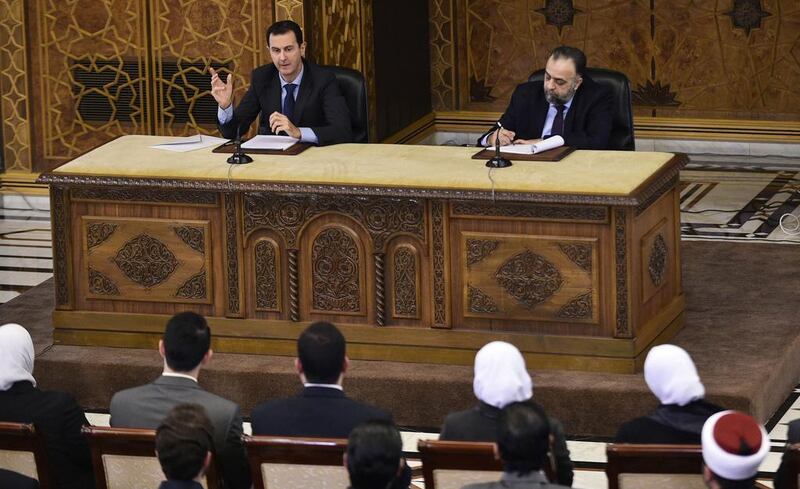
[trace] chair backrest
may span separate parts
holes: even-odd
[[[347,439],[271,437],[267,436],[246,436],[244,438],[250,464],[254,489],[304,489],[310,487],[318,489],[339,489],[349,486],[349,475],[343,464],[343,457],[347,449]]]
[[[165,478],[155,453],[155,430],[99,427],[84,427],[82,431],[87,438],[90,446],[93,468],[95,476],[96,489],[151,489],[157,487]],[[216,489],[220,487],[216,466],[213,459],[202,485],[208,489]]]
[[[586,68],[586,74],[594,81],[609,88],[612,92],[614,100],[613,105],[613,115],[612,130],[610,138],[610,149],[617,150],[635,150],[634,130],[633,121],[630,83],[626,75],[617,71],[600,68]],[[544,75],[544,69],[535,72],[529,77],[529,81],[543,81]]]
[[[502,461],[496,457],[494,443],[421,440],[417,443],[422,463],[424,480],[426,489],[459,489],[465,485],[471,483],[499,481],[503,470]]]
[[[37,434],[33,425],[20,423],[0,422],[0,468],[10,470],[38,480],[41,489],[46,489],[53,487],[49,476],[45,443],[41,436]]]
[[[662,445],[630,444],[608,444],[606,449],[607,459],[606,472],[610,489],[633,489],[657,487],[667,489],[681,489],[706,488],[702,478],[702,451],[700,445]]]
[[[333,72],[338,82],[341,92],[342,92],[350,114],[354,141],[360,143],[367,143],[369,139],[368,103],[365,79],[361,72],[353,69],[337,66],[329,65],[324,67]]]

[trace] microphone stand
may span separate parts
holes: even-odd
[[[502,125],[498,121],[495,137],[495,155],[486,162],[485,166],[491,168],[504,168],[512,166],[512,162],[509,160],[501,156],[500,150],[499,137],[499,130],[502,129]]]
[[[234,152],[226,161],[230,164],[245,164],[253,162],[253,159],[242,151],[241,144],[242,143],[240,135],[241,129],[241,124],[237,128],[237,134],[236,138],[234,142],[235,145]]]

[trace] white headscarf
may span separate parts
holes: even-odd
[[[526,369],[524,360],[518,349],[509,343],[498,341],[486,344],[476,355],[474,368],[475,372],[473,386],[476,397],[485,403],[501,409],[510,403],[528,400],[532,397],[532,380]]]
[[[704,398],[705,390],[699,378],[695,365],[687,352],[678,346],[667,344],[652,347],[646,358],[644,365],[644,377],[648,386],[662,404],[676,404],[680,406],[684,406],[693,401]]]
[[[24,381],[30,381],[35,387],[36,383],[32,375],[34,360],[34,349],[31,337],[27,330],[18,324],[8,323],[0,327],[0,391],[8,390],[15,382]]]

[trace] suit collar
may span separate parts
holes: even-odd
[[[198,382],[193,379],[188,378],[184,377],[166,376],[162,375],[153,382],[153,384],[160,385],[178,386],[192,388],[200,389]]]
[[[299,86],[294,111],[294,121],[291,121],[297,126],[299,126],[298,121],[302,120],[303,112],[308,104],[309,94],[314,90],[314,80],[312,75],[312,71],[309,67],[309,63],[304,58],[303,62],[302,77],[302,82]]]
[[[302,391],[300,395],[302,397],[314,397],[337,398],[344,398],[345,396],[344,392],[337,389],[325,387],[318,387],[305,387]]]
[[[493,419],[498,419],[500,415],[501,411],[499,408],[490,405],[480,400],[478,405],[475,409],[483,416]]]
[[[24,393],[30,392],[36,389],[34,385],[29,381],[17,381],[11,385],[8,389],[4,391],[0,391],[1,392],[7,392],[15,394]]]

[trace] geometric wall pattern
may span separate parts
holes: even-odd
[[[0,66],[0,114],[2,118],[3,153],[2,157],[6,171],[30,171],[32,163],[29,115],[30,108],[27,95],[28,79],[26,30],[24,21],[25,11],[23,0],[0,1],[0,59],[5,60]]]

